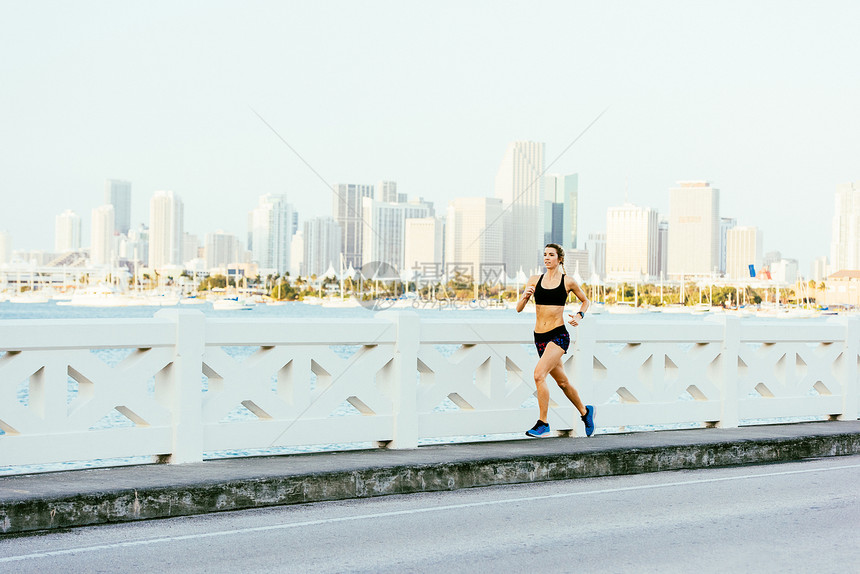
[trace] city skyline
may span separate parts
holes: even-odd
[[[322,6],[257,1],[241,8],[220,2],[171,4],[157,2],[142,6],[10,4],[0,7],[0,48],[17,55],[0,63],[6,86],[0,96],[0,194],[4,198],[0,229],[10,233],[16,249],[52,249],[54,217],[69,208],[82,217],[86,239],[107,178],[132,181],[131,227],[146,221],[149,196],[158,189],[172,189],[184,199],[187,231],[200,237],[219,228],[242,237],[247,210],[261,194],[284,194],[304,218],[331,214],[332,193],[326,183],[396,181],[399,192],[433,201],[440,211],[455,197],[494,196],[494,177],[510,141],[546,141],[545,163],[550,173],[578,173],[579,237],[604,232],[606,208],[628,200],[668,215],[668,189],[681,180],[706,180],[721,191],[720,214],[764,231],[765,249],[799,260],[804,275],[815,258],[829,254],[835,186],[859,180],[855,134],[860,124],[860,80],[848,71],[860,52],[851,29],[860,9],[847,1],[812,7],[801,3],[722,3],[718,6],[680,2],[605,5],[550,3],[534,6],[480,2],[466,4],[442,3],[430,8],[375,1],[359,7],[337,2]],[[583,129],[608,106],[609,111],[567,150]],[[284,141],[255,115],[256,110]]]

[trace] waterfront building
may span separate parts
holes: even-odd
[[[115,253],[114,249],[115,221],[114,207],[109,204],[92,209],[91,235],[91,244],[90,257],[92,264],[97,266],[110,265],[114,264]]]
[[[249,215],[251,240],[249,244],[252,261],[256,263],[267,273],[275,273],[282,275],[290,270],[291,243],[294,219],[293,215],[294,211],[292,204],[288,203],[285,195],[266,194],[259,197],[259,204]]]
[[[141,224],[135,229],[130,229],[128,235],[127,251],[126,258],[130,261],[134,263],[146,264],[149,260],[149,230],[146,225]]]
[[[727,231],[737,226],[737,219],[735,218],[722,217],[720,220],[720,266],[719,268],[720,274],[726,274],[727,254]]]
[[[590,233],[586,243],[586,249],[589,253],[589,266],[592,274],[596,274],[599,280],[603,280],[606,275],[606,233]]]
[[[337,184],[334,186],[332,215],[341,228],[342,238],[341,243],[344,256],[344,265],[359,269],[363,262],[362,251],[365,231],[373,233],[362,219],[362,199],[374,197],[374,190],[372,185],[356,184]]]
[[[668,277],[668,246],[669,224],[668,219],[658,215],[658,229],[657,252],[657,278],[664,279]]]
[[[829,273],[829,261],[827,256],[822,256],[814,259],[812,263],[810,277],[816,282],[824,281]]]
[[[290,267],[289,274],[293,277],[297,277],[305,274],[304,269],[304,230],[300,228],[292,238],[291,247]]]
[[[423,218],[429,215],[427,208],[420,205],[405,203],[389,203],[378,201],[367,197],[362,199],[362,219],[366,225],[363,235],[362,252],[363,264],[370,262],[377,262],[386,263],[396,268],[398,275],[404,266],[405,220],[412,218]]]
[[[726,231],[726,276],[733,280],[743,280],[753,277],[749,268],[752,264],[757,278],[763,269],[762,247],[763,243],[763,234],[757,227],[743,226],[736,226]]]
[[[55,217],[55,253],[60,254],[81,249],[81,239],[82,227],[81,218],[73,211],[68,209]]]
[[[441,269],[444,264],[444,234],[445,222],[443,218],[429,216],[422,218],[411,218],[405,220],[404,260],[406,270],[411,277],[415,273],[423,275],[428,266],[434,265]]]
[[[0,231],[0,265],[11,263],[12,255],[12,238],[8,231]]]
[[[122,180],[109,179],[105,181],[104,198],[104,203],[114,206],[115,232],[128,235],[131,225],[131,182]]]
[[[303,275],[321,277],[331,267],[336,273],[340,274],[341,242],[342,237],[340,227],[334,218],[327,216],[320,216],[305,221],[303,227]]]
[[[854,307],[860,307],[860,270],[843,269],[827,276],[825,280],[825,297],[823,303],[830,305],[850,305]]]
[[[427,209],[428,215],[431,217],[436,215],[435,212],[434,202],[425,200],[423,197],[420,196],[412,199],[407,202],[410,206],[417,207],[422,207]]]
[[[626,202],[623,206],[611,207],[607,210],[606,254],[606,278],[610,281],[633,281],[646,280],[656,277],[658,272],[657,260],[658,250],[658,214],[653,208],[636,206]]]
[[[832,226],[831,252],[830,256],[831,274],[844,269],[855,270],[860,268],[860,182],[851,182],[837,185],[834,214]]]
[[[557,174],[548,174],[545,178],[544,184],[546,197],[544,207],[545,235],[545,243],[555,243],[561,245],[566,251],[576,249],[578,245],[578,174],[563,175]]]
[[[240,239],[235,235],[221,230],[215,232],[206,234],[205,239],[204,257],[205,261],[205,268],[210,269],[218,267],[226,267],[232,263],[237,263],[241,261],[242,245]]]
[[[792,284],[796,282],[798,278],[798,262],[794,259],[781,259],[770,265],[771,278],[778,283],[787,284]]]
[[[589,283],[591,276],[591,270],[589,264],[589,252],[584,249],[565,249],[565,260],[564,267],[567,273],[581,283]]]
[[[670,205],[669,226],[671,230],[668,252],[668,270],[670,278],[679,279],[683,276],[688,278],[692,276],[709,277],[719,270],[720,260],[720,244],[719,190],[710,186],[708,181],[680,181],[675,188],[670,189]]]
[[[510,275],[514,275],[521,269],[527,276],[542,266],[543,242],[545,238],[545,222],[544,215],[545,199],[543,171],[544,167],[545,143],[518,141],[509,143],[495,179],[495,197],[502,200],[503,208],[503,242],[502,257]]]
[[[189,261],[200,258],[204,255],[201,252],[199,239],[197,235],[186,232],[183,234],[182,249],[182,256],[181,260],[183,264]]]
[[[159,269],[171,266],[179,266],[182,262],[182,242],[184,234],[184,206],[180,197],[172,191],[156,191],[150,201],[150,214],[148,266],[154,269]]]
[[[470,275],[473,279],[483,283],[491,283],[495,280],[491,276],[496,267],[508,277],[515,277],[518,269],[505,266],[502,270],[503,259],[502,234],[503,225],[501,221],[503,202],[501,198],[474,197],[470,198],[457,198],[450,202],[448,207],[445,228],[444,263],[443,273],[451,274],[459,269],[461,274]],[[426,276],[430,270],[421,273]]]

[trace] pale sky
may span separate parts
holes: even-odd
[[[441,213],[454,197],[492,196],[495,175],[510,140],[545,141],[548,164],[606,107],[609,111],[549,171],[580,174],[580,235],[606,230],[606,207],[629,201],[668,213],[668,189],[680,180],[707,180],[721,191],[721,214],[764,230],[764,248],[798,260],[805,275],[814,256],[828,255],[836,184],[860,180],[860,2],[653,1],[649,2],[284,2],[280,1],[60,2],[0,0],[0,230],[10,231],[16,249],[53,249],[55,216],[70,207],[84,219],[84,244],[89,244],[90,211],[102,203],[105,178],[132,181],[132,224],[148,223],[148,202],[155,190],[172,189],[185,201],[185,230],[201,235],[221,228],[245,238],[247,214],[263,193],[285,193],[304,218],[331,214],[331,191],[253,114],[255,109],[330,183],[371,183],[393,178],[400,192],[433,200]]]

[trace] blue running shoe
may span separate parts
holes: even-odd
[[[550,434],[550,428],[548,424],[540,420],[538,420],[534,427],[524,433],[528,436],[533,437],[544,437]]]
[[[595,410],[594,406],[590,405],[586,405],[586,414],[581,417],[581,421],[582,420],[585,426],[586,436],[589,437],[593,434],[594,430],[594,416]]]

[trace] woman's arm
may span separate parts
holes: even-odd
[[[519,314],[525,307],[534,292],[537,282],[538,276],[531,276],[526,284],[525,288],[521,297],[517,303],[516,310]]]
[[[575,326],[578,325],[578,321],[584,317],[590,305],[590,303],[580,285],[573,279],[567,276],[565,278],[567,291],[573,291],[577,298],[582,302],[579,311],[574,314],[568,314],[572,319],[571,323]]]

